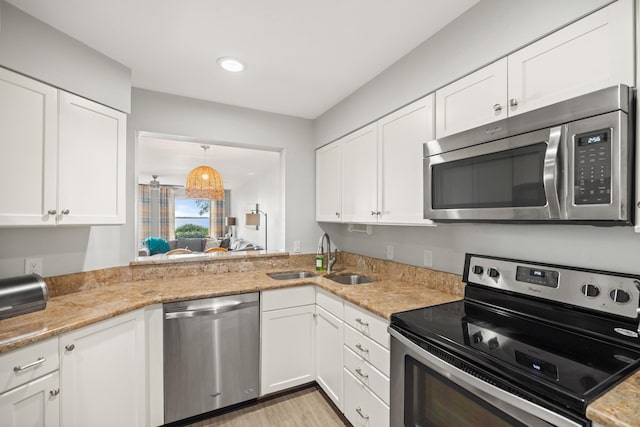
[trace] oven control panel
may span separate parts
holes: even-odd
[[[640,276],[625,275],[578,268],[545,264],[537,265],[529,262],[473,255],[467,255],[468,259],[465,265],[465,276],[469,283],[500,289],[572,305],[634,319],[638,317],[640,302]]]

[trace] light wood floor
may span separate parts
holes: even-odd
[[[263,401],[247,407],[186,426],[187,427],[243,427],[252,426],[295,427],[330,427],[337,426],[341,427],[348,426],[335,411],[316,387],[310,387],[299,391]]]

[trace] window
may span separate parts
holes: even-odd
[[[211,216],[210,201],[206,200],[180,199],[175,199],[175,232],[176,238],[189,238],[206,237],[211,236]]]

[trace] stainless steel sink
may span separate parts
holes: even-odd
[[[364,284],[374,282],[374,280],[370,278],[363,276],[355,274],[348,274],[346,275],[342,275],[330,276],[326,277],[335,282],[345,285],[349,285]]]
[[[300,279],[304,278],[313,277],[317,275],[313,272],[303,271],[294,271],[291,272],[267,273],[267,275],[273,279],[278,280],[283,280]]]

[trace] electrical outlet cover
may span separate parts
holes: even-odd
[[[394,246],[392,245],[387,245],[387,259],[389,260],[393,260],[394,258]]]
[[[293,242],[293,252],[296,253],[300,253],[301,251],[301,241],[298,240]]]
[[[424,266],[427,267],[432,267],[433,265],[433,251],[429,249],[425,249],[424,252]]]
[[[42,275],[43,262],[42,258],[26,258],[25,261],[25,274],[34,274]]]

